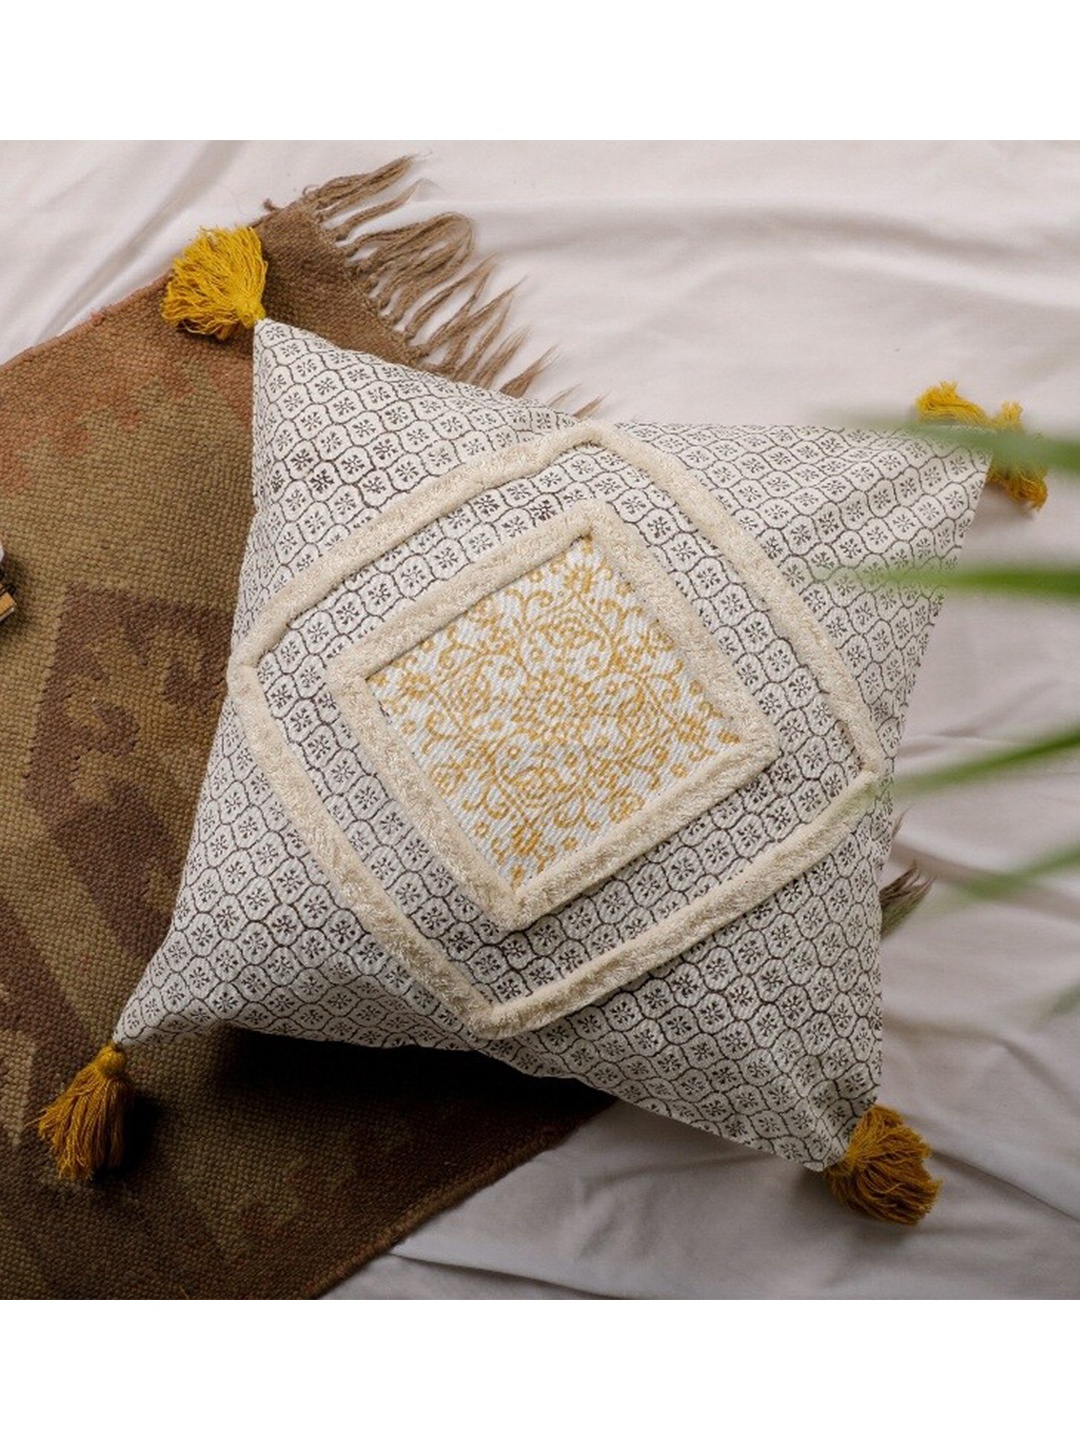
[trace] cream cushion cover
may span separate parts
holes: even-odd
[[[316,337],[267,320],[256,327],[254,518],[241,579],[229,683],[171,930],[127,1005],[114,1038],[125,1046],[227,1023],[314,1039],[478,1049],[536,1075],[572,1076],[652,1110],[820,1169],[837,1161],[878,1087],[881,1041],[878,878],[891,836],[888,782],[903,713],[939,599],[930,586],[869,586],[850,571],[948,562],[956,554],[983,480],[970,452],[895,436],[821,428],[600,424],[339,349]]]

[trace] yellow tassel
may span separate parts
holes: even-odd
[[[953,423],[984,429],[1024,433],[1021,421],[1022,406],[1012,401],[1002,405],[997,416],[991,418],[980,406],[960,395],[954,382],[942,382],[919,396],[915,403],[915,411],[918,418],[929,423]],[[991,463],[985,482],[1001,488],[1017,502],[1030,504],[1033,508],[1040,509],[1047,499],[1046,468],[1016,463],[1007,464],[995,459]]]
[[[1016,501],[1030,504],[1038,510],[1047,499],[1046,468],[1015,463],[1005,466],[994,459],[987,474],[987,483],[996,485],[1003,489]],[[1023,408],[1015,402],[1007,402],[1000,407],[999,413],[988,422],[990,427],[996,430],[1024,433],[1020,418]]]
[[[123,1160],[124,1123],[134,1097],[134,1087],[127,1073],[127,1056],[122,1047],[111,1042],[104,1046],[92,1062],[79,1072],[65,1091],[45,1109],[37,1123],[38,1133],[52,1148],[56,1156],[58,1174],[65,1179],[89,1179],[99,1169],[117,1167]]]
[[[249,328],[265,316],[262,299],[267,269],[258,234],[250,226],[232,230],[204,230],[175,261],[161,306],[161,313],[166,322],[225,341],[241,326]]]
[[[917,398],[914,406],[919,420],[935,423],[956,423],[982,427],[987,424],[987,413],[975,403],[959,395],[955,382],[941,382],[938,386],[930,388]]]
[[[873,1218],[908,1225],[916,1225],[932,1208],[941,1182],[930,1177],[923,1163],[932,1153],[924,1141],[894,1110],[874,1105],[859,1120],[843,1160],[827,1168],[824,1173],[834,1197],[853,1210]]]

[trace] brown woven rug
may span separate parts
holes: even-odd
[[[220,702],[240,557],[250,514],[250,337],[224,344],[168,331],[158,316],[159,283],[0,369],[0,528],[18,608],[0,627],[0,1297],[284,1297],[317,1295],[427,1219],[563,1137],[608,1101],[571,1083],[529,1079],[484,1058],[409,1050],[381,1052],[230,1032],[145,1053],[129,1160],[122,1172],[85,1187],[56,1181],[48,1153],[26,1125],[98,1047],[166,928]],[[405,161],[373,175],[336,180],[259,222],[269,266],[268,313],[349,346],[481,384],[498,383],[520,342],[504,336],[509,296],[485,297],[488,267],[471,262],[472,230],[460,215],[371,234],[370,222],[401,203]],[[534,365],[502,388],[523,394],[541,369]]]

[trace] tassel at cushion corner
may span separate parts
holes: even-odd
[[[37,1123],[38,1133],[51,1147],[56,1157],[58,1175],[65,1179],[89,1180],[98,1170],[117,1167],[123,1160],[125,1123],[134,1098],[134,1087],[127,1073],[127,1057],[123,1047],[111,1042],[103,1047],[93,1061],[77,1074],[65,1091],[44,1110]]]
[[[932,1208],[941,1183],[929,1175],[923,1163],[932,1153],[923,1140],[894,1110],[875,1105],[862,1116],[851,1138],[844,1158],[823,1172],[834,1197],[851,1209],[872,1218],[909,1226],[917,1224]]]
[[[917,418],[930,423],[954,423],[983,427],[987,426],[987,416],[982,407],[960,395],[954,382],[944,381],[922,393],[916,400],[914,407]]]
[[[934,424],[959,424],[981,429],[1024,433],[1021,421],[1022,407],[1015,402],[1004,402],[996,416],[991,417],[978,405],[959,394],[955,382],[947,381],[925,391],[915,400],[914,411],[919,420]],[[1047,499],[1046,468],[1017,461],[1007,462],[994,457],[987,472],[986,483],[1003,489],[1014,501],[1040,509]]]
[[[225,341],[240,327],[251,328],[266,315],[262,302],[267,269],[258,233],[249,226],[232,230],[203,230],[175,261],[161,305],[162,318],[168,323]]]
[[[1017,502],[1030,504],[1035,509],[1041,508],[1047,499],[1046,468],[1014,461],[1007,464],[995,459],[988,470],[987,483],[1000,487]],[[1021,422],[1022,406],[1015,402],[1006,402],[1000,408],[998,414],[989,420],[990,429],[1024,434],[1024,428]]]

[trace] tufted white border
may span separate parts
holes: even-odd
[[[504,929],[522,928],[621,868],[761,772],[780,752],[776,734],[726,656],[710,637],[694,609],[650,554],[641,538],[605,504],[585,501],[471,565],[458,576],[432,588],[413,605],[328,663],[328,686],[366,753],[377,762],[379,773],[463,890]],[[732,720],[741,742],[705,761],[623,822],[610,826],[600,838],[559,859],[520,887],[512,887],[476,847],[385,715],[366,679],[449,623],[481,598],[495,592],[566,550],[573,541],[587,535],[651,609],[714,707]]]
[[[383,945],[480,1038],[502,1038],[541,1027],[633,981],[747,912],[822,858],[853,828],[887,769],[872,720],[854,680],[817,621],[756,541],[680,461],[610,426],[587,422],[489,455],[400,500],[334,546],[277,592],[233,651],[228,672],[229,691],[250,746],[292,820],[341,897]],[[847,734],[861,767],[858,776],[817,817],[762,853],[734,877],[662,920],[652,929],[591,960],[574,973],[509,1002],[491,1003],[417,927],[386,893],[325,808],[314,785],[270,713],[256,667],[293,621],[353,573],[490,487],[536,475],[567,451],[590,445],[605,448],[639,469],[667,492],[704,535],[735,563],[743,579],[768,606],[775,624],[817,679],[824,699]]]

